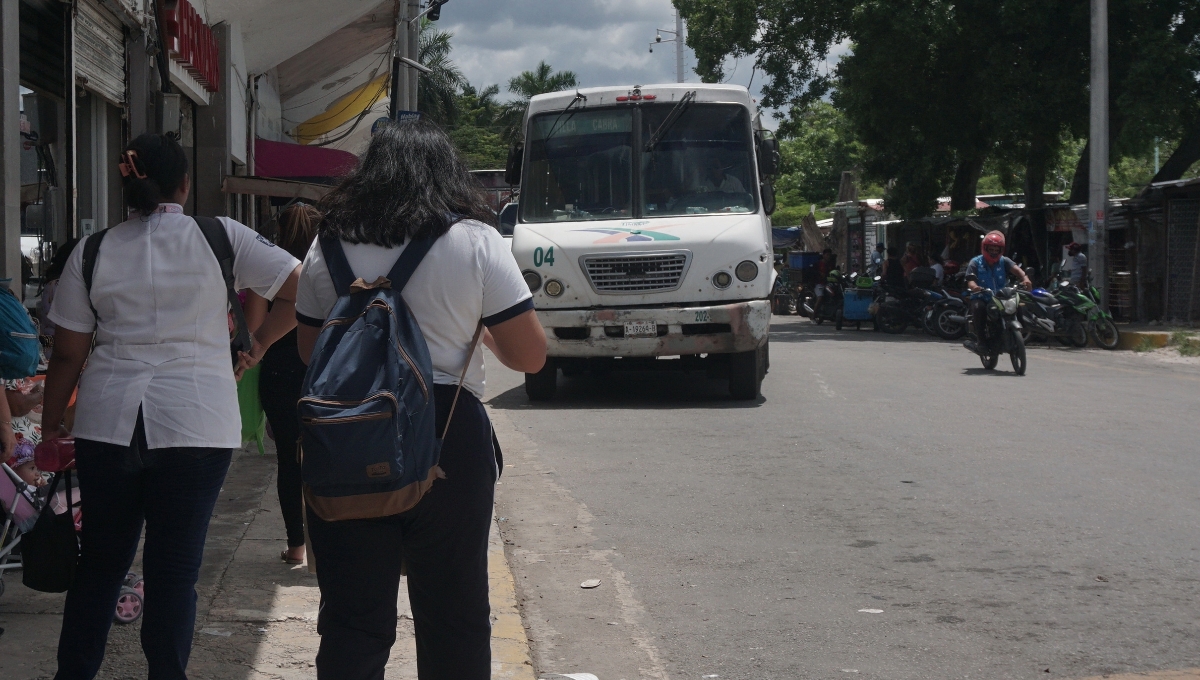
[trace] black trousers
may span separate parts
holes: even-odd
[[[300,435],[300,427],[297,405],[300,396],[306,368],[296,356],[295,364],[268,365],[265,361],[260,377],[259,394],[263,409],[271,427],[277,451],[278,468],[277,477],[277,489],[282,517],[285,524],[288,548],[304,546],[302,486],[301,469],[298,456],[298,442]]]
[[[987,320],[988,302],[983,300],[973,299],[970,303],[970,308],[972,327],[971,331],[975,334],[977,342],[983,343],[985,339],[985,333]]]
[[[322,637],[316,663],[319,680],[381,680],[396,636],[397,614],[396,605],[402,558],[405,563],[416,636],[418,675],[421,680],[486,680],[491,677],[491,632],[487,561],[488,537],[498,470],[490,423],[481,402],[468,391],[462,390],[449,433],[443,443],[440,464],[446,474],[413,509],[398,515],[377,519],[325,522],[308,510],[309,531],[322,598],[317,630]],[[438,432],[442,429],[456,388],[437,384]]]
[[[141,415],[129,447],[79,439],[76,444],[80,496],[84,501],[80,560],[75,581],[67,595],[59,644],[57,680],[91,680],[100,668],[121,585],[133,560],[145,524],[145,547],[143,555],[145,598],[140,640],[147,660],[149,680],[184,680],[194,632],[197,596],[195,592],[209,521],[232,458],[230,449],[200,448],[148,449]]]

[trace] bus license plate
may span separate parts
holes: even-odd
[[[658,336],[657,323],[653,322],[628,322],[624,324],[624,334],[626,338],[654,338]]]

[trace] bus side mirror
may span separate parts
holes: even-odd
[[[778,174],[780,159],[779,143],[772,133],[765,131],[760,131],[757,135],[759,175],[764,178],[774,176]]]
[[[776,196],[773,184],[769,181],[763,181],[760,187],[760,191],[763,203],[764,212],[769,216],[775,212],[777,205]]]
[[[524,151],[525,147],[524,143],[520,142],[513,144],[510,150],[506,166],[505,175],[505,182],[510,186],[518,186],[521,182],[521,175]]]

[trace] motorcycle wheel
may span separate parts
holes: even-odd
[[[984,369],[990,371],[995,369],[998,363],[999,358],[998,354],[987,354],[985,355],[980,355],[980,359]]]
[[[902,317],[900,313],[886,309],[882,309],[877,317],[880,328],[885,332],[892,334],[902,334],[906,329],[908,324]]]
[[[1120,336],[1119,331],[1111,319],[1107,318],[1101,318],[1092,323],[1091,333],[1092,337],[1099,346],[1107,350],[1114,350],[1118,347],[1120,340]]]
[[[953,341],[961,339],[967,332],[966,325],[953,322],[949,318],[956,315],[956,309],[949,307],[945,307],[940,310],[936,310],[933,326],[937,335],[943,339]]]
[[[835,313],[835,326],[836,330],[841,331],[843,328],[843,311],[838,309]]]
[[[1063,340],[1065,344],[1078,348],[1086,347],[1088,343],[1088,332],[1082,323],[1075,321],[1070,321],[1068,326],[1066,338]]]
[[[1014,331],[1010,341],[1012,345],[1009,353],[1014,372],[1018,375],[1022,376],[1026,374],[1027,363],[1026,348],[1021,333]]]

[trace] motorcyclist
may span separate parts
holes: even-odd
[[[1011,259],[1003,255],[1005,247],[1005,238],[1002,232],[992,231],[986,235],[981,245],[981,254],[972,259],[968,265],[966,272],[967,287],[971,293],[978,293],[984,290],[998,291],[1007,286],[1009,276],[1019,279],[1021,286],[1028,290],[1032,287],[1032,283],[1024,271]],[[987,301],[973,297],[971,303],[972,332],[963,346],[977,354],[980,350],[980,342],[984,336],[984,331],[987,320]]]
[[[815,298],[813,316],[814,321],[821,318],[821,311],[828,289],[827,285],[829,276],[832,271],[836,269],[836,256],[831,249],[826,248],[823,252],[817,267],[818,273],[818,282],[815,287]]]

